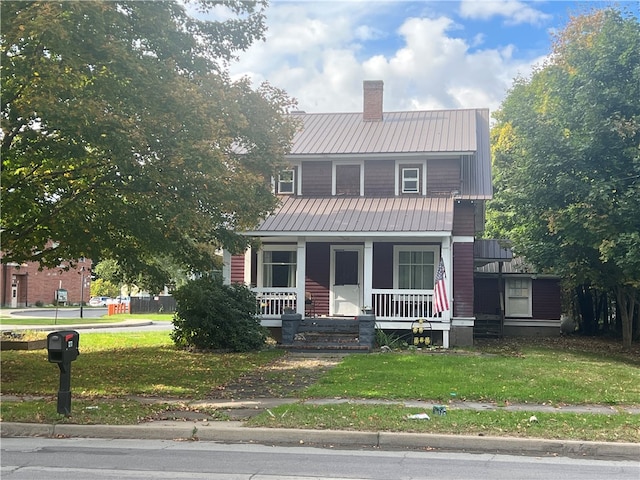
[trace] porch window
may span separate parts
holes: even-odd
[[[436,247],[406,246],[395,246],[395,263],[394,288],[405,289],[432,290],[434,286]]]
[[[402,193],[419,193],[419,168],[402,168]]]
[[[296,283],[297,255],[296,251],[278,250],[267,250],[263,252],[263,277],[262,279],[263,287],[295,287]]]
[[[507,278],[505,283],[506,287],[506,315],[512,317],[532,317],[531,287],[531,278]]]
[[[280,173],[278,179],[278,194],[292,194],[295,192],[294,179],[294,170],[290,169],[291,170],[285,170]]]

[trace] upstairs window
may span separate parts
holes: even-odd
[[[291,170],[285,170],[280,173],[278,177],[278,189],[277,193],[282,194],[295,194],[294,175],[294,170],[290,169]]]
[[[360,196],[361,192],[361,170],[360,165],[335,165],[335,195],[348,196]]]
[[[402,168],[402,193],[419,193],[419,168]]]

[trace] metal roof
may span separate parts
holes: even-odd
[[[489,123],[489,109],[458,109],[454,110],[392,112],[383,112],[383,121],[363,121],[363,113],[310,113],[300,112],[291,114],[301,121],[301,127],[294,137],[288,159],[293,160],[306,157],[361,156],[368,158],[395,158],[409,154],[421,154],[433,156],[463,155],[466,160],[463,167],[463,182],[460,194],[462,198],[470,199],[491,198],[492,194]]]
[[[474,242],[474,260],[477,262],[482,262],[487,263],[495,261],[502,261],[504,262],[512,260],[513,256],[510,246],[510,242],[505,240],[489,239],[479,239]]]
[[[363,113],[295,113],[295,118],[302,120],[302,127],[293,140],[292,155],[320,155],[343,154],[440,152],[450,152],[467,153],[476,152],[478,147],[476,117],[477,110],[473,109],[457,110],[385,112],[382,121],[363,121]]]
[[[523,257],[515,257],[508,261],[503,262],[502,273],[507,275],[510,274],[537,274],[536,270],[529,264],[526,261]],[[499,273],[499,262],[496,261],[482,266],[478,266],[474,269],[476,273],[493,274]]]
[[[429,232],[451,232],[453,220],[453,202],[452,198],[410,197],[372,198],[364,197],[348,197],[302,198],[286,197],[278,209],[263,221],[255,231],[246,234],[258,236],[264,235],[317,234],[372,233],[383,232],[423,234]]]

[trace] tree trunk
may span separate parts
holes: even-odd
[[[582,321],[581,320],[580,330],[581,334],[588,336],[592,336],[596,334],[597,326],[594,309],[593,294],[591,287],[588,285],[579,285],[576,289],[578,304]]]
[[[637,291],[633,289],[627,289],[623,287],[618,287],[616,290],[617,306],[617,313],[620,317],[622,326],[622,336],[623,348],[629,350],[632,345],[634,311],[636,303],[636,297]]]

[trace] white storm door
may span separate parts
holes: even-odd
[[[362,298],[362,286],[363,266],[362,261],[363,255],[363,251],[362,247],[341,246],[333,246],[331,259],[332,309],[331,315],[356,316],[360,314]]]

